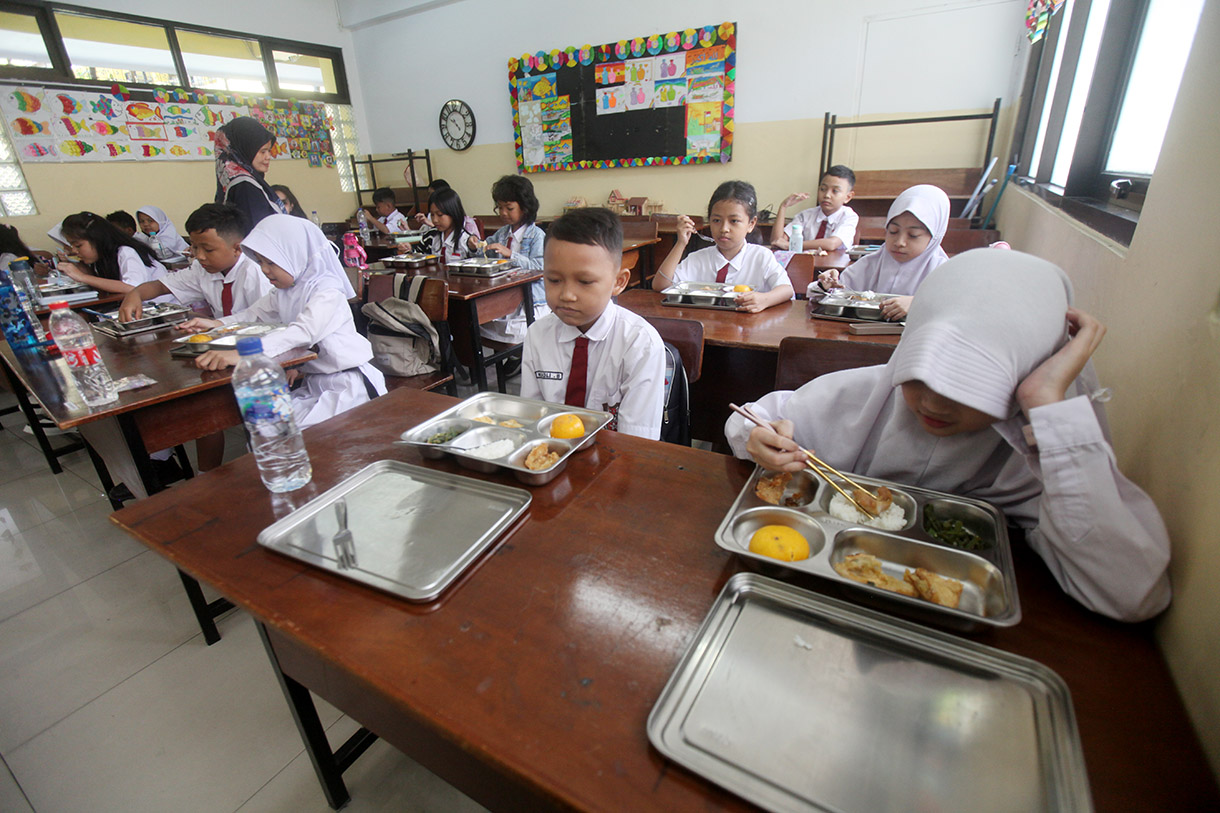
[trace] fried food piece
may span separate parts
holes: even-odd
[[[882,486],[876,489],[876,498],[863,489],[854,489],[852,495],[857,504],[865,511],[879,517],[892,503],[892,493],[888,487]]]
[[[512,428],[522,428],[523,424],[516,420],[511,418],[506,420],[499,422],[499,426],[503,427]]]
[[[559,462],[560,456],[557,452],[553,452],[544,444],[540,444],[532,449],[527,455],[524,462],[525,467],[531,470],[542,470],[547,469]]]
[[[845,578],[911,597],[917,597],[916,589],[905,581],[890,576],[882,571],[880,559],[869,554],[860,553],[847,556],[840,562],[833,565],[835,571]]]
[[[940,576],[923,568],[917,568],[913,571],[905,570],[904,580],[913,587],[921,598],[936,604],[957,609],[963,588],[962,582]]]
[[[497,423],[494,418],[487,416],[479,416],[472,419],[477,422],[494,425]]]
[[[792,479],[792,474],[788,472],[781,472],[774,475],[760,478],[756,484],[755,493],[758,498],[772,505],[780,505],[783,500],[783,495],[788,482]]]
[[[187,343],[205,343],[213,340],[213,336],[205,333],[201,333],[199,334],[195,334],[188,338]]]

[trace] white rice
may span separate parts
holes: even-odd
[[[502,458],[508,456],[516,447],[516,443],[509,439],[502,439],[490,443],[464,450],[465,454],[483,459],[490,460]]]
[[[829,512],[832,516],[847,522],[866,525],[884,530],[900,530],[906,527],[906,515],[902,508],[895,502],[891,505],[876,518],[871,518],[861,512],[844,497],[836,492],[829,504]]]

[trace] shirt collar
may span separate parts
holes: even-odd
[[[719,270],[727,262],[733,270],[741,270],[741,266],[750,243],[746,243],[733,259],[729,260],[725,258],[718,248],[716,249],[717,257],[716,269]]]
[[[558,340],[563,343],[572,342],[577,338],[583,335],[594,343],[607,338],[617,317],[618,307],[612,300],[586,333],[582,334],[578,327],[561,322],[557,335]]]

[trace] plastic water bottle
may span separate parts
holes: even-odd
[[[50,304],[51,311],[49,329],[56,345],[71,369],[79,390],[87,405],[93,407],[109,404],[117,400],[119,396],[108,370],[100,355],[91,329],[83,317],[71,310],[66,302],[58,301]]]
[[[803,249],[803,226],[798,222],[794,222],[788,225],[790,248],[791,253],[800,253]]]
[[[317,211],[312,209],[310,219],[313,224],[321,228],[321,221]]]
[[[18,289],[8,271],[0,269],[0,327],[10,346],[15,349],[34,347],[42,344],[34,325],[38,321],[32,317],[23,306]]]
[[[285,375],[281,367],[263,355],[261,337],[243,337],[236,342],[240,358],[232,376],[232,383],[261,477],[268,490],[278,493],[296,490],[309,483],[312,477],[312,467],[300,432],[296,424]]]
[[[157,235],[156,231],[147,234],[148,244],[156,259],[161,260],[166,258],[165,251]]]
[[[358,211],[358,227],[362,243],[367,245],[371,239],[370,229],[367,216],[365,209],[362,206]]]
[[[33,280],[33,272],[27,257],[15,258],[10,264],[9,269],[12,281],[22,307],[40,341],[45,343],[47,339],[47,334],[36,314],[34,305],[37,289]]]

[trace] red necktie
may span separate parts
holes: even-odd
[[[232,288],[233,282],[224,282],[222,285],[222,292],[221,301],[223,316],[228,316],[232,315],[233,299]]]
[[[568,379],[564,403],[570,406],[585,407],[586,403],[587,370],[588,362],[588,337],[581,336],[576,339]]]
[[[817,232],[815,239],[820,240],[824,238],[827,230],[828,220],[824,219],[821,223]]]
[[[726,282],[727,274],[730,268],[730,264],[726,263],[718,272],[716,278],[716,283],[722,283]]]
[[[513,237],[511,233],[510,233],[509,237],[508,235],[507,246],[506,246],[511,252],[513,241]]]

